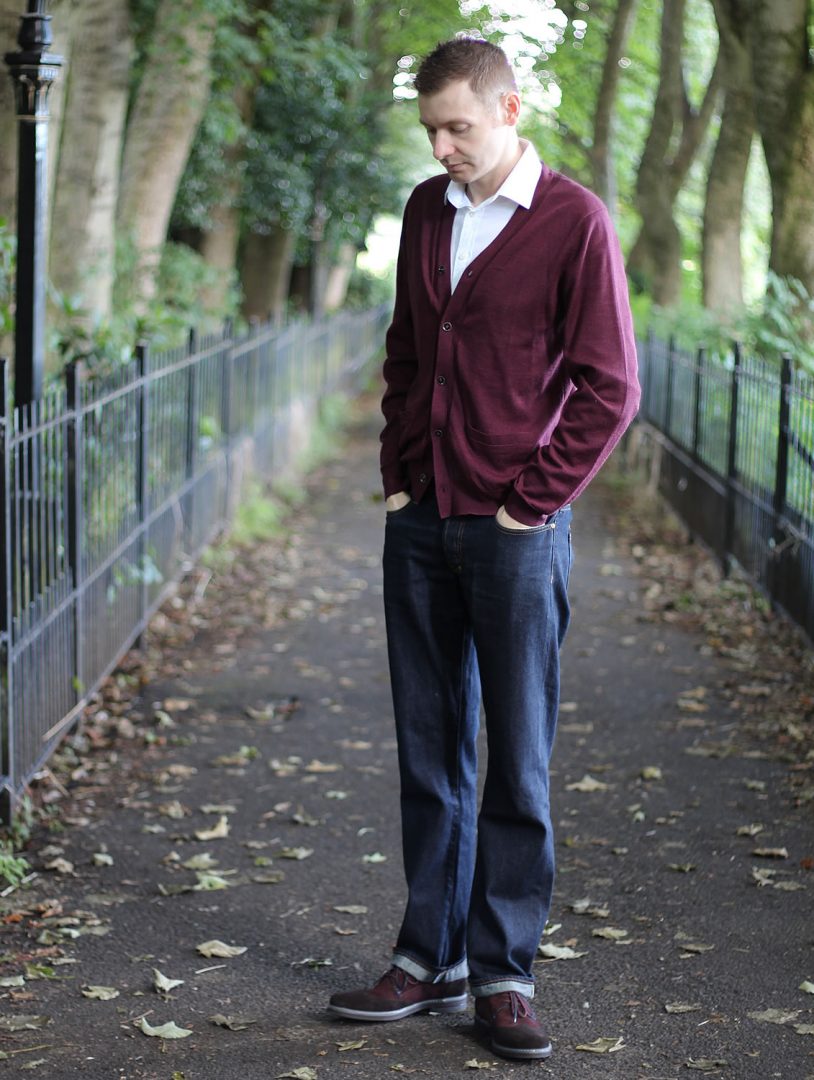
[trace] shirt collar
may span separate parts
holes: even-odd
[[[476,209],[490,204],[501,196],[529,210],[542,170],[542,164],[533,145],[525,140],[520,140],[524,147],[523,154],[496,193],[479,205]],[[445,192],[445,200],[458,209],[471,206],[465,185],[451,180]]]

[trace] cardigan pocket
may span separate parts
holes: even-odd
[[[466,429],[467,436],[472,442],[500,450],[523,449],[529,453],[537,444],[537,437],[534,431],[513,431],[490,433],[484,432],[467,424]]]

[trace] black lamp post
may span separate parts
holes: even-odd
[[[18,186],[17,201],[18,231],[15,327],[15,405],[26,405],[38,399],[42,394],[45,342],[47,192],[48,106],[49,92],[63,62],[61,57],[46,52],[51,43],[50,15],[45,14],[46,0],[28,0],[26,13],[22,15],[18,37],[19,51],[4,55],[15,85],[18,122]]]

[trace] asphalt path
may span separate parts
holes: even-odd
[[[573,621],[563,656],[562,708],[551,782],[559,868],[550,925],[537,966],[537,1006],[551,1033],[555,1053],[547,1062],[514,1063],[498,1059],[475,1035],[471,1012],[370,1025],[333,1020],[324,1009],[331,992],[373,981],[387,968],[403,900],[396,763],[381,604],[382,503],[379,498],[374,417],[358,424],[339,456],[310,477],[306,502],[291,514],[289,539],[244,552],[230,570],[198,577],[194,597],[168,606],[155,631],[161,654],[152,682],[119,707],[117,740],[85,738],[59,775],[64,789],[51,836],[38,835],[32,856],[39,873],[29,886],[3,898],[2,974],[25,982],[2,988],[1,1017],[40,1016],[21,1030],[0,1032],[0,1076],[25,1068],[53,1080],[259,1080],[274,1077],[363,1080],[402,1073],[441,1079],[486,1070],[502,1075],[536,1074],[567,1080],[677,1080],[697,1074],[749,1080],[814,1078],[814,996],[798,987],[814,977],[812,808],[789,799],[786,767],[731,736],[739,721],[722,692],[732,674],[699,637],[648,612],[630,546],[612,526],[616,488],[600,479],[574,508]],[[233,956],[203,956],[198,946],[216,940],[245,951]],[[191,1034],[174,1039],[144,1033],[171,1022]],[[159,994],[154,971],[183,984]],[[118,991],[109,1001],[88,995],[87,986]]]

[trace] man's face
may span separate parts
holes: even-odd
[[[435,94],[418,96],[420,120],[427,131],[435,158],[444,166],[452,180],[470,185],[501,171],[507,159],[514,152],[513,131],[516,120],[517,94],[504,94],[496,101],[489,103],[476,96],[466,79],[449,83]]]

